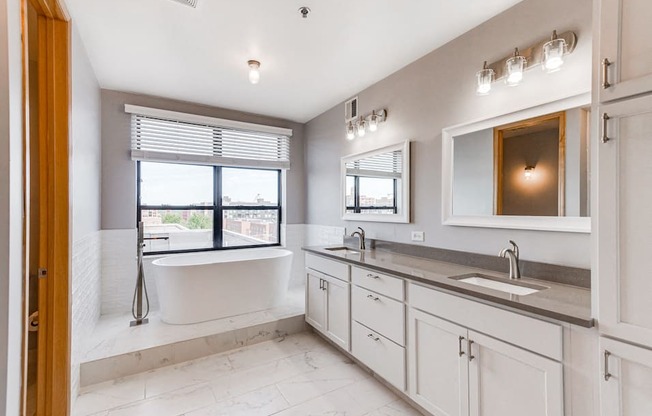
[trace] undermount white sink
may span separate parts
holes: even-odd
[[[519,284],[500,281],[494,278],[483,277],[483,276],[472,275],[467,277],[460,277],[452,278],[458,281],[503,292],[516,295],[528,295],[547,289],[546,287],[528,284],[528,285]]]
[[[343,252],[347,254],[359,254],[359,251],[354,250],[347,247],[341,246],[343,247],[333,247],[325,248],[325,250],[330,251],[339,251]]]

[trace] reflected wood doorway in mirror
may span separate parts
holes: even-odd
[[[494,215],[547,216],[556,216],[563,217],[565,213],[566,112],[562,111],[499,126],[494,128]]]

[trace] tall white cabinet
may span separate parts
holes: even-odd
[[[652,414],[652,40],[652,2],[648,0],[601,0],[597,3],[600,11],[599,47],[593,60],[599,67],[599,77],[594,84],[598,101],[595,106],[599,123],[594,139],[598,156],[596,175],[597,207],[597,269],[599,284],[600,357],[601,363],[600,388],[601,416],[632,416]]]

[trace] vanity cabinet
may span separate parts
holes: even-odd
[[[561,329],[558,325],[515,314],[411,284],[409,293],[410,305],[408,316],[408,372],[410,376],[409,389],[410,396],[420,405],[436,416],[518,416],[525,415],[560,416],[564,415],[562,348]],[[538,331],[545,333],[546,345],[531,344],[532,350],[517,347],[513,343],[522,337],[536,338],[543,335]]]
[[[639,344],[652,347],[652,303],[649,298],[652,291],[652,280],[649,275],[652,268],[652,217],[649,210],[652,205],[652,133],[652,95],[599,106],[600,114],[607,114],[609,118],[603,132],[609,140],[598,146],[599,181],[598,186],[598,246],[597,261],[599,281],[599,316],[601,333]],[[649,397],[652,402],[652,389]]]
[[[602,103],[647,92],[652,92],[652,44],[650,40],[652,36],[652,8],[649,0],[600,0],[600,7],[599,55],[600,67],[599,97]],[[606,58],[611,64],[606,66],[603,62]]]
[[[310,256],[306,256],[306,264],[322,268],[338,274],[339,278],[308,267],[306,269],[306,322],[322,333],[343,349],[350,351],[350,325],[351,321],[350,308],[350,297],[349,266],[344,264],[320,258],[308,260]]]
[[[646,349],[608,338],[601,338],[600,342],[602,362],[600,389],[601,403],[601,416],[629,416],[648,415],[652,414],[652,350]]]

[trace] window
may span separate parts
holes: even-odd
[[[279,245],[281,216],[280,195],[280,170],[193,165],[139,161],[137,166],[138,172],[138,200],[137,213],[138,221],[143,221],[146,240],[144,252],[149,254]]]
[[[398,214],[398,199],[402,169],[402,156],[400,151],[394,151],[380,154],[365,158],[348,161],[346,165],[346,187],[345,200],[347,213],[376,214]]]

